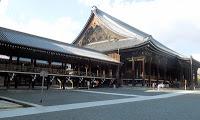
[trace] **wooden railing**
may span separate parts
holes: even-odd
[[[105,75],[100,75],[102,74],[97,75],[96,73],[90,72],[89,71],[86,75],[86,72],[81,71],[77,72],[79,71],[69,70],[67,70],[59,68],[50,68],[44,65],[40,67],[40,66],[35,67],[31,65],[27,65],[21,64],[20,65],[14,64],[4,64],[0,63],[0,70],[3,71],[10,71],[25,72],[30,72],[39,73],[43,70],[48,72],[50,74],[58,74],[69,75],[84,76],[100,77],[107,78],[112,78],[116,76],[111,76],[107,74]]]

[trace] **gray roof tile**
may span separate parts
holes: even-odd
[[[94,49],[101,52],[106,52],[114,50],[129,48],[135,47],[140,44],[143,43],[144,43],[144,42],[135,38],[130,38],[128,39],[123,39],[115,41],[116,40],[110,41],[104,41],[96,43],[86,45],[85,47],[87,48]]]
[[[84,48],[81,48],[76,46],[61,42],[50,39],[45,38],[29,34],[4,28],[0,27],[0,41],[4,41],[15,44],[22,45],[30,47],[32,47],[47,50],[69,54],[77,56],[86,57],[100,60],[112,62],[119,63],[119,62],[104,54],[96,51]]]
[[[92,14],[94,14],[103,24],[105,26],[112,31],[119,34],[127,37],[129,39],[124,40],[120,40],[115,42],[106,41],[108,42],[102,42],[90,44],[85,46],[87,48],[89,48],[97,50],[103,52],[120,49],[129,48],[137,46],[148,41],[149,41],[155,45],[155,46],[164,51],[169,53],[170,54],[177,56],[181,58],[188,58],[172,50],[159,42],[152,37],[148,34],[136,28],[129,25],[114,17],[102,11],[96,7],[94,7],[93,11],[92,9]]]

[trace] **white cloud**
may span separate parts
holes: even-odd
[[[135,27],[151,35],[162,43],[175,50],[182,53],[189,55],[200,51],[200,46],[198,49],[197,44],[200,44],[200,16],[197,11],[200,11],[200,0],[141,0],[85,0],[79,0],[87,6],[97,5],[101,9],[106,12]]]
[[[23,28],[21,28],[22,31],[41,36],[44,36],[49,38],[54,39],[65,42],[69,43],[75,38],[77,34],[76,31],[80,29],[79,27],[79,23],[73,20],[69,17],[63,17],[59,18],[54,21],[50,22],[39,19],[33,19],[26,24]],[[21,24],[20,26],[22,26]]]
[[[198,13],[200,10],[199,4],[200,5],[199,0],[78,0],[82,3],[89,7],[95,5],[104,11],[141,30],[150,34],[155,38],[169,47],[179,52],[189,55],[193,53],[200,54],[200,47],[197,46],[200,44],[200,16]],[[9,0],[1,0],[0,5],[0,26],[34,34],[66,42],[71,43],[78,34],[79,31],[81,30],[79,21],[75,20],[70,17],[65,16],[49,21],[37,18],[34,18],[29,21],[24,22],[24,15],[19,16],[20,20],[16,21],[5,15],[7,9],[9,5]]]
[[[7,10],[8,4],[9,1],[7,0],[0,0],[0,16],[3,16],[4,15],[6,10]]]
[[[192,57],[197,60],[200,60],[200,53],[196,53],[192,54]]]
[[[0,3],[0,26],[12,29],[17,30],[28,33],[53,39],[65,42],[70,43],[74,40],[78,33],[77,32],[78,30],[82,28],[79,28],[79,22],[76,21],[69,17],[62,17],[55,19],[52,22],[37,18],[34,18],[29,21],[24,22],[24,19],[23,14],[21,14],[20,19],[20,21],[14,20],[9,17],[5,14],[9,4],[9,1],[7,0],[2,0]]]

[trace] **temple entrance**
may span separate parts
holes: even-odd
[[[135,72],[134,73],[135,79],[143,79],[143,61],[135,61],[135,67],[134,65]]]
[[[139,84],[143,86],[145,82],[144,73],[145,75],[145,66],[144,62],[145,58],[143,57],[131,57],[133,58],[128,58],[124,66],[123,70],[124,72],[122,74],[122,80],[124,85],[126,85],[131,84],[135,86],[135,85]]]

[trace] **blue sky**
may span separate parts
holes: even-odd
[[[0,26],[18,30],[29,33],[70,43],[72,42],[82,29],[86,22],[90,14],[91,6],[95,5],[99,8],[106,12],[135,27],[151,35],[156,39],[167,46],[178,52],[188,56],[192,54],[196,58],[200,60],[200,16],[197,11],[200,11],[199,2],[198,0],[1,0],[0,5]]]
[[[59,18],[65,16],[69,16],[75,19],[79,19],[84,16],[83,15],[83,14],[87,15],[90,10],[90,8],[81,4],[79,1],[75,0],[19,0],[9,0],[9,4],[8,6],[7,13],[6,14],[13,19],[20,20],[19,16],[22,16],[26,18],[25,21],[29,21],[30,19],[37,18],[43,19],[47,21],[52,21],[57,18]],[[80,12],[82,11],[88,11],[86,12]],[[85,15],[84,17],[86,17]],[[81,19],[80,21],[82,21]]]

